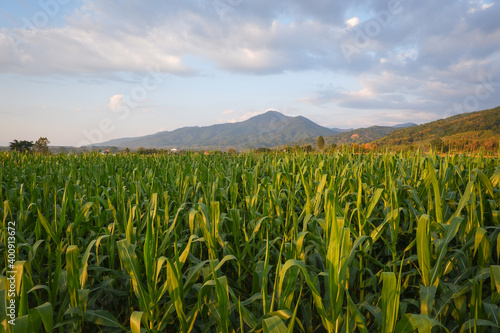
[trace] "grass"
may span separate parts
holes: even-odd
[[[415,332],[500,332],[500,164],[498,159],[479,156],[406,154],[356,154],[339,152],[331,155],[297,154],[269,154],[153,156],[125,155],[44,156],[0,153],[0,217],[2,221],[0,239],[0,301],[0,332],[77,332],[81,331],[126,332]],[[16,221],[16,326],[7,325],[7,222]]]

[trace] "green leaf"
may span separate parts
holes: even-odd
[[[419,333],[431,333],[431,331],[434,326],[438,326],[444,329],[448,332],[448,330],[440,323],[436,320],[428,317],[427,315],[409,314],[405,314],[401,319],[396,326],[396,332],[401,333],[406,333],[415,332],[417,329]]]
[[[46,231],[53,240],[57,245],[60,243],[60,240],[55,231],[47,220],[42,214],[39,208],[38,211],[39,220]]]
[[[396,324],[398,314],[399,306],[399,290],[395,274],[392,272],[382,272],[383,279],[382,298],[381,302],[383,315],[382,332],[394,332],[394,328]]]
[[[80,284],[83,289],[86,285],[88,276],[88,259],[90,255],[90,252],[92,248],[96,242],[96,240],[92,240],[88,246],[83,256],[81,261],[82,269],[80,276]]]
[[[84,316],[85,320],[101,326],[116,327],[122,327],[121,325],[116,319],[109,311],[103,310],[87,310],[84,314]]]
[[[37,307],[36,306],[35,310],[40,316],[42,320],[44,327],[47,332],[51,332],[53,327],[53,308],[51,303],[47,302]]]
[[[131,316],[130,319],[130,325],[132,333],[141,333],[141,320],[144,314],[144,312],[140,311],[134,311]]]
[[[366,209],[365,217],[366,219],[370,218],[371,215],[376,205],[379,201],[381,196],[383,193],[384,189],[380,188],[375,191],[376,192],[372,195],[367,211]]]
[[[167,286],[169,294],[171,299],[174,304],[177,315],[182,327],[183,331],[187,331],[188,324],[186,318],[183,305],[184,305],[184,296],[183,291],[182,278],[181,274],[177,270],[177,265],[173,264],[168,258],[167,263],[167,279],[169,282]]]
[[[139,265],[137,256],[135,253],[135,245],[130,244],[126,238],[117,242],[117,247],[119,256],[122,261],[124,266],[127,273],[131,278],[134,291],[139,300],[141,309],[148,313],[149,309],[149,295],[145,292],[140,279]]]
[[[272,317],[264,319],[263,322],[263,327],[264,333],[287,333],[287,328],[281,319],[277,316],[272,316]]]
[[[422,278],[422,282],[424,286],[431,286],[431,251],[432,247],[430,239],[430,217],[427,215],[422,215],[418,221],[416,237],[417,245],[417,254],[420,271]]]
[[[444,223],[443,217],[441,196],[439,183],[437,179],[436,173],[431,158],[427,158],[427,169],[428,173],[425,180],[426,186],[429,190],[430,195],[430,187],[432,187],[434,194],[436,221],[440,224]]]
[[[220,320],[220,324],[223,332],[229,332],[229,297],[228,284],[226,276],[219,277],[215,281],[216,292],[219,310]]]
[[[460,333],[464,333],[473,330],[475,326],[498,328],[500,328],[500,327],[493,322],[488,320],[480,319],[470,319],[467,321],[461,326]]]
[[[78,255],[78,246],[72,245],[67,248],[66,255],[66,259],[67,263],[66,270],[68,286],[68,290],[70,295],[71,307],[78,307],[79,301],[78,290],[80,289],[79,268],[77,257]]]
[[[436,286],[432,286],[428,287],[426,286],[420,285],[420,305],[421,313],[429,316],[432,313],[435,295],[437,290]]]
[[[491,288],[494,291],[496,287],[497,294],[500,295],[500,266],[496,265],[491,265],[490,268]]]
[[[287,329],[287,333],[293,333],[294,329],[295,321],[297,320],[298,322],[297,313],[297,312],[302,294],[302,285],[301,288],[298,299],[297,300],[295,308],[290,321],[289,325]],[[300,322],[298,323],[302,326],[300,323]]]
[[[24,269],[26,261],[16,261],[14,264],[15,279],[16,295],[20,296],[21,288],[21,284],[24,271]]]
[[[356,325],[360,332],[364,333],[368,333],[369,332],[368,328],[366,324],[366,320],[354,303],[352,299],[347,290],[346,290],[349,309],[351,313],[351,314],[354,318]]]
[[[450,222],[446,227],[446,231],[445,236],[441,244],[438,248],[439,254],[438,252],[438,257],[435,263],[431,273],[431,282],[430,280],[431,285],[437,285],[441,277],[442,269],[442,264],[448,249],[447,247],[449,243],[453,240],[457,233],[464,219],[459,217],[453,217]]]
[[[25,315],[16,318],[13,327],[11,326],[13,328],[13,332],[16,333],[24,333],[29,332],[29,315]]]

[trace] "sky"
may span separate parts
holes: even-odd
[[[135,0],[98,1],[94,0],[0,0],[0,145],[6,145],[14,139],[35,141],[40,137],[47,137],[52,145],[79,146],[117,138],[140,136],[187,126],[207,126],[212,124],[242,121],[271,109],[290,116],[302,115],[323,126],[333,128],[354,128],[412,122],[419,124],[461,113],[493,108],[500,104],[500,2],[488,0],[388,0],[329,1],[325,0]]]

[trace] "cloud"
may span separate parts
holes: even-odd
[[[500,87],[500,82],[494,79],[493,73],[489,75],[477,70],[478,63],[465,63],[455,70],[462,71],[462,67],[475,69],[471,75],[463,76],[464,80],[456,80],[457,74],[452,72],[443,74],[429,72],[423,78],[400,75],[389,72],[384,72],[380,74],[360,78],[361,89],[354,90],[338,87],[328,87],[320,89],[313,96],[300,98],[300,102],[323,107],[333,105],[347,109],[362,110],[383,110],[387,116],[391,114],[396,115],[402,110],[406,110],[406,114],[411,113],[415,115],[413,119],[430,120],[437,119],[437,115],[449,116],[453,114],[464,112],[471,112],[496,106],[500,104],[500,96],[496,93]],[[380,123],[382,118],[379,113],[376,123]]]
[[[22,27],[10,29],[4,28],[0,31],[0,72],[14,72],[28,74],[81,74],[115,72],[133,72],[144,71],[147,66],[159,66],[163,72],[179,75],[196,73],[183,60],[192,54],[215,63],[220,68],[227,71],[262,74],[277,73],[287,70],[300,70],[328,66],[335,62],[332,51],[343,21],[331,20],[332,16],[340,18],[346,6],[329,4],[323,1],[305,6],[301,1],[295,0],[287,4],[280,2],[273,4],[261,1],[234,6],[231,15],[222,19],[212,2],[202,1],[171,2],[157,1],[121,4],[88,0],[67,19],[65,25],[54,27],[49,25],[33,31]],[[333,41],[325,48],[325,41],[332,37]],[[324,10],[332,13],[328,20]]]
[[[234,113],[234,110],[230,109],[231,110],[226,110],[221,113],[224,115],[229,115]]]
[[[481,9],[484,10],[488,9],[489,8],[495,4],[493,3],[489,3],[491,4],[482,4]]]
[[[123,106],[123,95],[113,95],[110,99],[108,104],[108,108],[112,110],[118,110],[122,108]]]
[[[348,108],[417,109],[430,108],[434,110],[461,100],[465,94],[472,94],[482,76],[492,73],[495,80],[500,80],[500,52],[497,42],[500,38],[500,7],[481,0],[463,0],[440,2],[430,0],[390,2],[367,0],[357,3],[320,0],[308,1],[296,0],[225,2],[230,8],[226,15],[222,15],[214,2],[201,0],[172,1],[122,2],[87,0],[58,26],[50,25],[31,31],[21,27],[0,29],[0,73],[19,73],[29,75],[46,75],[59,74],[102,77],[111,73],[141,73],[156,67],[163,73],[178,75],[196,75],[198,68],[186,59],[192,55],[212,64],[221,71],[249,75],[262,75],[286,73],[292,71],[319,71],[344,74],[358,79],[361,87],[355,90],[338,87],[327,87],[302,98],[302,102],[320,106],[335,104]],[[345,57],[339,45],[355,45],[356,51],[349,60]],[[399,5],[398,10],[391,11],[391,3]],[[493,95],[488,103],[497,101]]]
[[[357,17],[353,17],[351,18],[345,22],[348,28],[352,28],[359,24],[359,18]]]
[[[94,28],[82,29],[70,27],[41,30],[35,38],[27,39],[22,39],[22,35],[26,35],[26,30],[20,29],[14,29],[7,32],[5,28],[0,31],[0,71],[42,75],[53,74],[93,74],[125,71],[130,72],[146,72],[148,68],[159,67],[160,71],[175,74],[189,74],[193,70],[184,64],[182,57],[175,54],[171,50],[160,47],[161,36],[155,35],[144,38],[124,33],[116,33],[113,37],[106,32]]]
[[[487,57],[497,50],[493,41],[498,39],[500,31],[497,21],[499,6],[478,2],[472,4],[465,0],[441,4],[426,0],[424,4],[407,1],[399,2],[401,9],[390,14],[391,4],[366,0],[360,5],[341,4],[318,0],[306,3],[298,0],[272,2],[260,0],[253,2],[232,2],[230,14],[221,18],[218,8],[210,1],[167,2],[156,0],[146,3],[119,3],[88,0],[67,19],[63,27],[46,27],[37,30],[34,38],[22,38],[31,32],[23,28],[1,29],[0,34],[0,71],[33,74],[65,73],[70,74],[117,72],[144,72],[147,67],[159,66],[162,72],[183,75],[196,73],[196,69],[186,64],[185,58],[191,54],[215,64],[222,70],[241,73],[270,74],[288,71],[317,70],[341,71],[355,74],[376,71],[381,64],[402,71],[413,71],[422,66],[441,68],[464,58]],[[348,62],[338,45],[360,42],[363,38],[367,41]],[[347,13],[360,12],[360,7],[372,16],[362,20]],[[469,13],[470,8],[486,9]],[[464,48],[464,40],[474,44]]]

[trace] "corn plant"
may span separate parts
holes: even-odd
[[[240,332],[500,332],[500,160],[494,157],[413,153],[358,154],[347,150],[330,154],[300,153],[236,154],[123,155],[103,156],[95,154],[43,156],[0,152],[0,332]],[[15,261],[8,267],[9,222],[15,222]],[[8,307],[11,300],[15,303],[15,325],[11,325]],[[13,293],[9,291],[11,272],[15,271]]]

